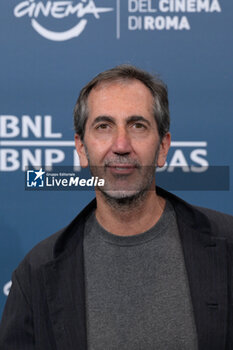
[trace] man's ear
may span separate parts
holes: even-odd
[[[163,138],[160,145],[159,150],[159,152],[157,162],[157,166],[159,167],[163,167],[165,164],[168,152],[170,147],[171,141],[171,134],[168,132]]]
[[[86,168],[88,165],[88,159],[87,157],[85,148],[84,143],[81,139],[79,135],[76,132],[75,137],[75,147],[77,152],[79,156],[80,162],[80,164],[82,168]]]

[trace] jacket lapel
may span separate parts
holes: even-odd
[[[83,247],[83,238],[85,217],[89,210],[95,206],[95,202],[92,202],[68,227],[59,238],[55,245],[54,252],[55,259],[44,266],[43,274],[49,312],[57,348],[57,350],[72,349],[83,350],[87,350],[86,322],[85,307],[85,289],[84,270]]]
[[[182,201],[174,202],[173,196],[172,199],[176,212],[181,241],[183,247],[184,257],[189,282],[194,314],[198,337],[199,350],[218,350],[227,348],[226,347],[228,300],[228,275],[227,247],[225,238],[215,237],[211,234],[210,222],[205,215]]]
[[[198,237],[198,233],[187,227],[181,225],[180,231],[183,243],[184,255],[189,281],[194,313],[199,341],[199,350],[205,350],[209,349],[214,350],[225,349],[226,340],[227,312],[227,257],[225,240],[218,238],[206,238],[202,243]]]
[[[85,308],[84,285],[84,281],[82,269],[82,264],[79,256],[75,262],[75,255],[70,259],[65,259],[58,262],[47,265],[44,271],[44,277],[48,306],[52,325],[53,325],[54,336],[58,350],[71,349],[83,350],[86,349],[86,327]]]

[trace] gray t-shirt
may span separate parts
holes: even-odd
[[[171,204],[167,202],[164,212],[155,226],[143,233],[132,236],[117,236],[106,231],[97,221],[93,211],[85,224],[84,249],[85,283],[88,350],[149,350],[153,349],[164,350],[197,350],[197,337],[187,277],[174,209]]]

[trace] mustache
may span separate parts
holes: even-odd
[[[141,164],[135,159],[130,158],[127,156],[116,156],[118,157],[113,157],[109,159],[105,160],[104,165],[106,167],[114,165],[124,165],[122,164],[132,165],[136,167],[137,168],[141,168]]]

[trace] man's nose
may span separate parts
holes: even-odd
[[[117,154],[129,154],[131,151],[132,150],[130,137],[126,129],[125,128],[121,128],[117,130],[115,135],[112,147],[112,151]]]

